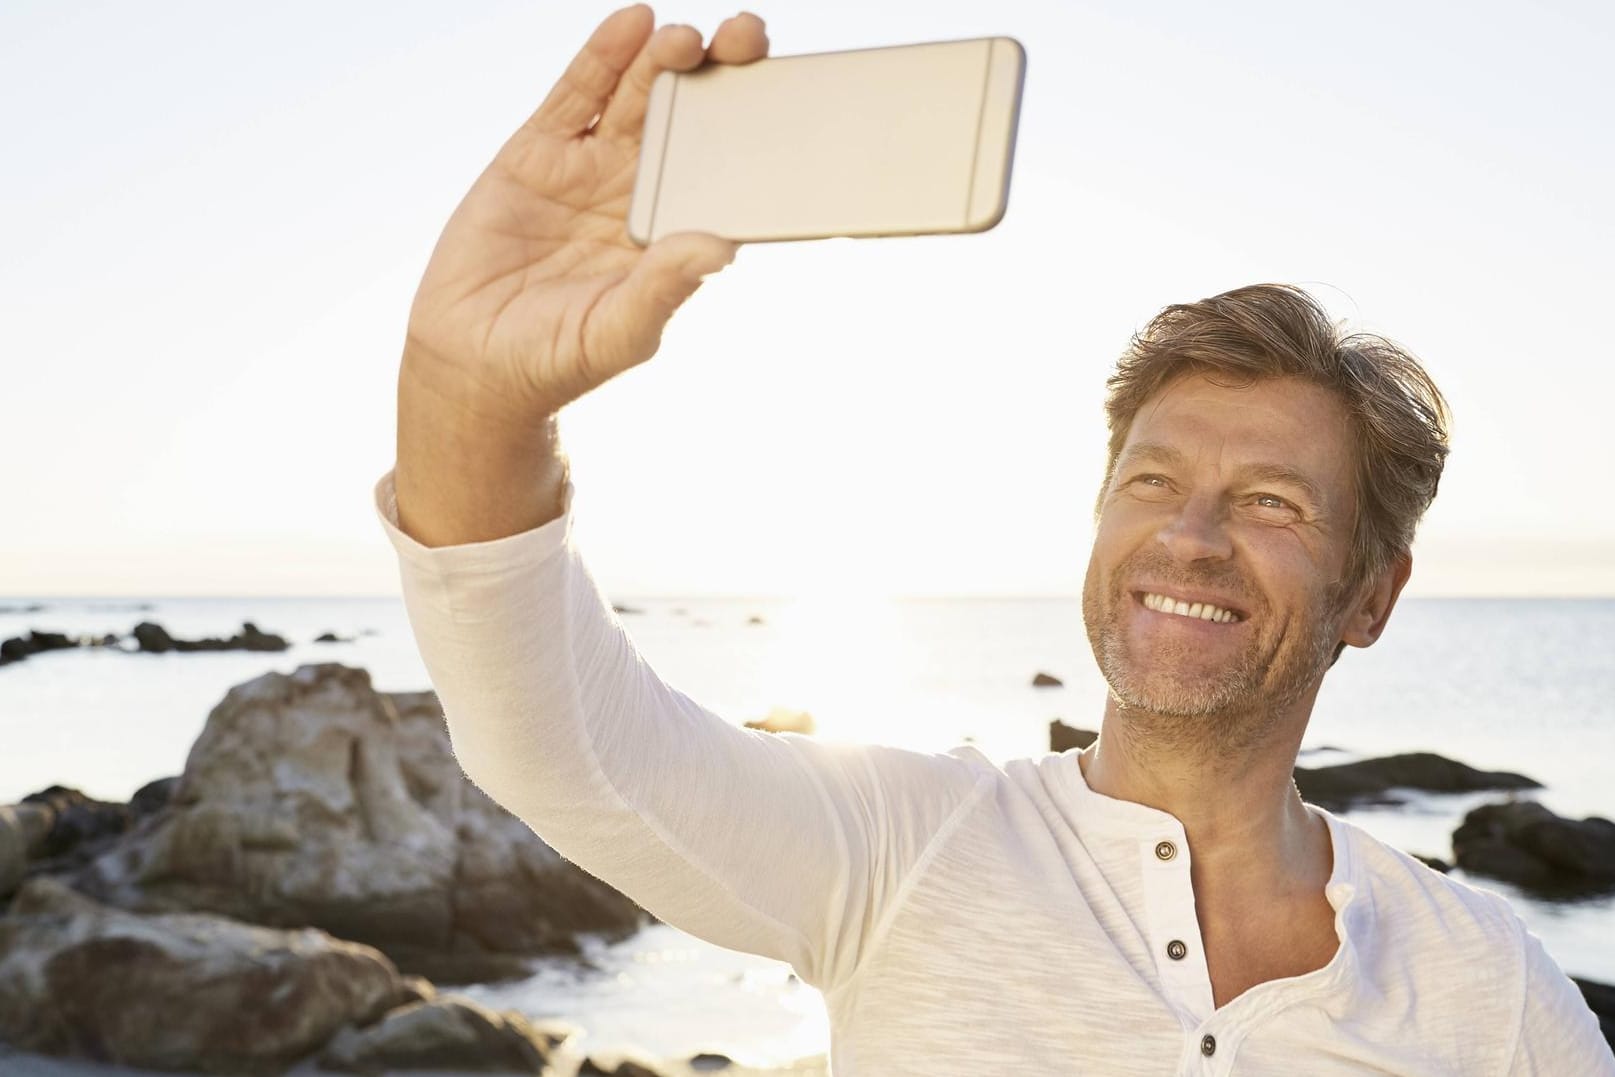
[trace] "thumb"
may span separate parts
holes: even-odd
[[[702,232],[684,232],[667,235],[648,246],[628,274],[600,300],[594,315],[603,331],[618,334],[629,365],[648,359],[659,345],[662,332],[673,312],[701,285],[702,279],[732,262],[739,245],[735,242]]]

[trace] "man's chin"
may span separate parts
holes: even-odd
[[[1152,674],[1143,677],[1130,670],[1119,677],[1107,677],[1111,693],[1125,708],[1157,714],[1188,717],[1212,715],[1236,709],[1247,693],[1244,685],[1220,683],[1210,671],[1173,676],[1156,669]]]

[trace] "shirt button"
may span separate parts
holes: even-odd
[[[1187,950],[1186,945],[1180,940],[1173,939],[1167,944],[1166,951],[1169,957],[1174,960],[1180,960],[1185,957]]]
[[[1173,842],[1164,840],[1155,845],[1155,854],[1159,860],[1168,861],[1174,858],[1176,854],[1176,847]]]
[[[1202,1037],[1200,1047],[1203,1055],[1210,1056],[1214,1054],[1216,1047],[1216,1042],[1214,1036],[1207,1034]]]

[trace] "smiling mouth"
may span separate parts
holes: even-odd
[[[1241,622],[1246,618],[1240,612],[1208,603],[1197,602],[1193,603],[1152,592],[1135,591],[1131,593],[1135,602],[1156,613],[1217,624],[1228,624]]]

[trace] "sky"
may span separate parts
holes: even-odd
[[[1104,464],[1103,380],[1130,335],[1161,307],[1262,280],[1301,283],[1354,328],[1386,334],[1420,356],[1453,407],[1453,449],[1439,495],[1420,530],[1408,595],[1615,594],[1611,336],[1603,326],[1615,280],[1615,89],[1607,77],[1615,8],[1594,3],[1088,3],[1039,0],[759,3],[776,55],[1003,34],[1020,40],[1029,59],[1007,214],[984,234],[750,245],[676,314],[657,356],[571,405],[560,419],[576,485],[574,537],[610,595],[1078,594],[1093,538],[1090,510]],[[496,150],[541,99],[611,4],[584,1],[61,4],[10,0],[0,18],[0,595],[396,594],[397,562],[372,509],[371,487],[393,465],[397,364],[411,296],[443,222]],[[657,7],[657,18],[712,29],[738,5],[689,0]]]

